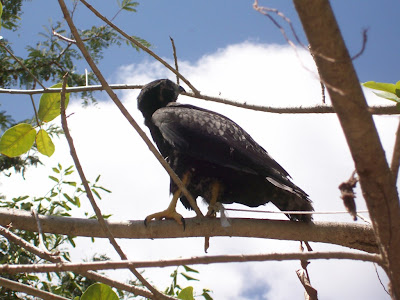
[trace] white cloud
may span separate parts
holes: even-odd
[[[68,109],[69,113],[74,113],[68,120],[78,153],[88,178],[93,180],[98,174],[102,174],[101,184],[113,191],[98,203],[105,214],[113,214],[113,219],[120,220],[144,219],[146,215],[165,208],[169,200],[169,178],[133,129],[110,101],[102,102],[96,106],[83,109],[78,101],[73,101]],[[339,196],[338,185],[349,177],[354,167],[340,126],[335,115],[282,115],[257,112],[190,98],[181,97],[180,100],[221,112],[233,119],[250,133],[294,178],[294,182],[309,193],[317,211],[344,210]],[[301,63],[291,48],[284,46],[243,43],[230,46],[203,57],[195,63],[181,62],[180,69],[195,86],[204,93],[249,103],[270,106],[307,106],[321,103],[320,85],[315,72],[307,71],[302,64],[314,71],[312,57],[300,50]],[[201,271],[199,286],[213,289],[215,299],[303,299],[303,289],[294,272],[300,266],[297,262],[273,262],[200,266],[194,266]],[[389,298],[381,288],[372,264],[344,261],[313,261],[309,268],[311,279],[323,299],[382,299]],[[120,241],[131,259],[157,259],[203,255],[203,239]],[[2,193],[12,196],[27,194],[41,195],[44,179],[51,167],[60,162],[65,166],[72,164],[65,141],[59,140],[54,158],[44,159],[45,167],[32,168],[26,173],[27,181],[20,180],[18,176],[0,179],[3,184]],[[266,240],[230,238],[212,238],[208,255],[251,253],[260,253],[298,250],[298,243]],[[174,76],[156,61],[122,67],[118,72],[121,83],[144,84],[154,79]],[[386,152],[390,155],[398,120],[396,117],[375,117]],[[117,258],[107,241],[98,240],[96,244],[78,243],[79,250],[74,250],[75,257],[90,257],[90,252],[105,253]],[[146,270],[146,274],[159,288],[169,285],[171,268]],[[136,108],[137,91],[124,91],[122,97],[127,108],[142,127],[143,118]],[[315,220],[350,221],[349,215],[315,215]],[[192,217],[195,213],[187,211],[179,204],[177,210],[187,217]],[[357,204],[359,208],[366,208],[361,193],[358,192]],[[319,244],[314,244],[314,251],[333,249]],[[229,216],[240,216],[244,214],[230,212]],[[87,202],[84,209],[91,210]]]

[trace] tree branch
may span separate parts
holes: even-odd
[[[392,174],[394,182],[397,182],[398,175],[400,162],[400,120],[399,123],[396,133],[396,136],[394,148],[392,158],[390,169],[391,169]]]
[[[328,83],[327,88],[334,108],[340,121],[352,155],[360,181],[361,188],[367,205],[384,262],[384,266],[392,285],[392,297],[400,300],[400,213],[399,200],[396,187],[385,156],[374,122],[370,113],[349,54],[344,42],[339,28],[328,0],[293,0],[312,50],[316,52],[315,59],[323,81]]]
[[[62,127],[69,145],[71,155],[73,159],[76,168],[80,177],[85,190],[87,196],[96,215],[98,221],[102,229],[106,235],[112,245],[122,260],[129,260],[119,245],[116,241],[103,217],[102,213],[95,200],[84,173],[76,152],[73,141],[68,128],[67,124],[67,120],[65,112],[65,92],[67,81],[67,74],[65,74],[63,78],[62,88],[61,95],[61,117]],[[161,298],[161,293],[154,288],[133,266],[130,270],[155,296],[150,298],[158,298],[158,294]],[[60,6],[63,7],[62,0],[60,2]]]
[[[328,105],[320,105],[308,107],[277,107],[253,105],[242,102],[235,101],[223,98],[205,95],[196,95],[192,93],[182,93],[182,94],[190,97],[229,105],[257,111],[282,114],[317,114],[335,113],[334,108]],[[13,94],[28,94],[59,93],[61,92],[61,88],[55,88],[27,90],[11,89],[4,89],[0,88],[0,93]],[[400,110],[395,106],[370,106],[368,109],[372,115],[396,115],[400,114]],[[94,85],[90,86],[69,87],[65,89],[67,93],[74,93],[86,91],[102,91],[106,89],[101,85]],[[128,89],[142,89],[144,85],[116,84],[112,84],[108,86],[113,90]]]
[[[30,252],[45,260],[55,263],[65,263],[61,257],[47,252],[42,250],[27,242],[21,238],[17,236],[4,227],[0,226],[0,234],[7,238],[9,242],[16,244]],[[86,271],[79,273],[89,278],[101,282],[118,289],[123,290],[148,298],[152,297],[152,294],[148,291],[144,289],[131,285],[111,279],[105,276],[92,271]]]
[[[111,22],[101,14],[92,6],[84,0],[80,0],[81,4],[82,3],[100,19],[132,43],[136,45],[136,46],[152,56],[154,58],[161,63],[168,69],[174,73],[175,75],[180,77],[192,90],[195,94],[200,94],[200,92],[181,74],[165,61],[156,54],[126,33]]]
[[[186,222],[185,230],[174,221],[153,221],[146,227],[142,220],[117,222],[106,220],[109,227],[115,238],[147,239],[170,238],[204,237],[209,235],[213,237],[223,236],[240,237],[265,238],[273,239],[329,243],[377,254],[378,248],[371,226],[351,223],[316,222],[311,224],[282,220],[243,219],[233,218],[229,219],[231,226],[227,227],[222,227],[220,219],[211,219],[189,218]],[[92,220],[76,218],[51,216],[39,216],[43,232],[68,235],[104,238],[106,237],[96,220]],[[7,209],[0,209],[0,225],[5,226],[12,223],[13,228],[35,232],[37,228],[35,220],[26,211]]]
[[[90,262],[74,263],[52,264],[38,264],[0,265],[0,273],[9,273],[11,274],[24,272],[35,273],[60,272],[72,271],[73,272],[81,272],[91,270],[98,270],[123,269],[131,267],[140,268],[146,268],[163,267],[185,265],[198,265],[203,264],[226,263],[249,262],[274,261],[331,259],[344,259],[373,262],[381,264],[381,256],[377,254],[356,253],[348,252],[314,252],[278,253],[257,254],[249,255],[231,255],[205,256],[167,260],[153,261],[112,261]]]
[[[0,286],[16,291],[24,293],[47,300],[70,300],[67,298],[63,297],[44,291],[32,287],[28,285],[22,284],[18,282],[14,281],[1,277],[0,278]]]
[[[73,35],[74,35],[77,45],[89,65],[110,97],[114,102],[121,112],[131,125],[137,132],[157,159],[161,164],[175,183],[186,197],[194,210],[198,216],[203,216],[194,199],[184,185],[180,179],[172,169],[153,144],[128,111],[121,102],[118,97],[113,91],[110,87],[102,74],[88,52],[83,43],[75,26],[72,21],[70,17],[67,9],[63,0],[59,0],[60,5],[62,8],[65,17]]]

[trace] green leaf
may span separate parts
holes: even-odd
[[[200,295],[203,296],[205,300],[213,300],[213,299],[209,294],[210,290],[206,289],[203,289],[203,293]]]
[[[38,151],[44,155],[51,157],[55,150],[55,147],[51,139],[48,134],[44,129],[40,129],[36,136],[36,143]]]
[[[93,194],[95,194],[99,200],[101,200],[101,196],[100,195],[96,190],[92,188],[91,190]]]
[[[182,272],[181,275],[186,278],[186,280],[190,281],[191,280],[195,281],[199,281],[199,279],[197,279],[186,274]]]
[[[29,124],[24,123],[20,123],[10,128],[6,131],[4,133],[0,140],[0,153],[10,157],[14,157],[19,156],[28,151],[32,146],[35,140],[36,130]]]
[[[82,206],[81,205],[79,197],[75,196],[74,195],[75,205],[78,207]]]
[[[50,179],[58,183],[59,183],[59,181],[56,177],[52,176],[48,176]],[[56,195],[57,195],[57,194],[56,193]]]
[[[186,272],[191,272],[198,273],[200,272],[194,269],[189,267],[190,266],[183,265],[184,268]]]
[[[1,28],[1,18],[3,10],[3,7],[1,1],[0,4],[0,30]]]
[[[180,291],[180,293],[178,295],[178,299],[189,300],[194,300],[193,291],[193,287],[189,286]]]
[[[54,167],[52,168],[53,172],[58,173],[60,173],[60,171],[56,168]]]
[[[399,97],[395,94],[393,94],[388,92],[378,91],[380,92],[375,92],[373,91],[374,94],[382,98],[383,98],[399,103],[400,101],[400,97]]]
[[[61,93],[43,93],[40,99],[38,115],[39,119],[44,122],[48,122],[52,120],[57,117],[60,113]],[[69,93],[65,93],[65,105],[67,108],[69,101]],[[54,85],[50,88],[61,88],[63,83],[59,83]]]
[[[398,81],[395,85],[395,93],[397,97],[400,97],[400,81]]]
[[[104,284],[100,283],[95,283],[88,287],[88,288],[82,295],[80,299],[83,300],[95,300],[93,299],[100,300],[119,300],[119,299],[116,293],[108,286]]]
[[[391,93],[394,94],[395,94],[395,88],[396,90],[395,84],[387,83],[381,83],[373,81],[369,81],[361,84],[364,86],[373,89]]]

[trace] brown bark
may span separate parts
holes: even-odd
[[[309,42],[315,54],[315,59],[323,81],[327,87],[334,109],[337,114],[341,124],[355,164],[363,194],[366,201],[381,253],[386,264],[385,268],[392,285],[393,298],[400,299],[400,215],[399,200],[396,187],[385,156],[374,122],[370,113],[351,60],[329,2],[325,0],[293,0]]]
[[[202,237],[206,236],[215,237],[219,236],[265,238],[284,240],[306,241],[328,243],[339,245],[372,253],[377,253],[378,249],[371,226],[348,223],[316,222],[312,224],[308,224],[286,220],[234,219],[229,219],[231,226],[227,227],[222,227],[220,219],[207,219],[193,218],[186,220],[186,226],[185,230],[174,221],[151,221],[146,228],[143,221],[131,221],[119,222],[107,221],[110,230],[115,238],[147,239],[193,237]],[[106,237],[97,220],[92,220],[75,218],[51,216],[39,216],[42,229],[44,233],[53,233],[74,236],[99,237],[104,238]],[[11,223],[13,228],[35,232],[38,230],[35,219],[27,212],[9,209],[0,209],[0,225],[5,226]]]

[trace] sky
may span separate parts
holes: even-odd
[[[279,106],[309,106],[321,103],[320,87],[312,59],[305,51],[298,49],[299,56],[288,46],[278,30],[268,19],[254,11],[250,1],[206,1],[184,4],[180,1],[148,1],[140,4],[137,14],[130,15],[122,13],[115,22],[129,33],[147,39],[153,46],[152,50],[172,63],[172,54],[169,36],[173,37],[177,46],[181,72],[204,94],[218,96],[251,104]],[[67,112],[73,114],[68,121],[78,154],[89,179],[102,175],[101,184],[113,191],[99,203],[104,214],[112,214],[112,220],[141,220],[147,215],[165,208],[170,198],[168,193],[169,177],[105,94],[97,93],[99,105],[82,108],[80,99],[73,98]],[[335,115],[279,115],[252,111],[180,96],[178,100],[221,112],[237,122],[291,174],[295,183],[311,195],[316,211],[343,211],[337,186],[349,177],[354,168],[342,131]],[[398,39],[389,37],[400,36],[396,13],[400,5],[398,1],[362,1],[334,1],[333,6],[344,37],[351,53],[356,54],[361,47],[363,29],[368,27],[368,41],[365,52],[354,62],[360,81],[394,82],[399,81],[396,62],[400,48]],[[303,289],[294,271],[300,267],[298,261],[194,266],[200,271],[198,287],[205,287],[213,290],[214,299],[303,299]],[[313,261],[309,268],[312,284],[318,291],[321,299],[390,299],[380,285],[373,264],[347,261]],[[99,66],[111,83],[143,84],[159,78],[175,78],[172,74],[148,56],[126,48],[111,48]],[[10,197],[26,194],[40,196],[51,188],[51,181],[45,178],[59,161],[65,166],[73,164],[64,138],[56,139],[56,151],[52,158],[43,158],[44,166],[29,169],[24,180],[18,175],[0,178],[0,191]],[[203,239],[168,239],[164,240],[119,240],[130,259],[159,259],[203,255]],[[0,34],[11,40],[22,57],[25,43],[38,39],[35,35],[50,18],[57,20],[61,15],[55,1],[45,1],[49,8],[44,10],[37,7],[37,2],[27,2],[21,30],[12,34],[2,29]],[[299,243],[254,239],[228,238],[212,238],[208,255],[298,251]],[[18,120],[32,115],[28,97],[0,95],[1,108]],[[72,250],[73,259],[89,258],[100,249],[116,260],[117,258],[107,241],[99,239],[93,244],[83,238],[78,240],[78,248]],[[387,156],[390,158],[398,117],[380,116],[375,119]],[[291,2],[269,1],[262,4],[277,8],[291,19],[304,43],[305,39]],[[137,91],[118,92],[122,102],[141,126],[144,120],[136,108]],[[144,274],[162,289],[169,284],[171,268],[148,270]],[[77,20],[81,27],[98,22],[80,6]],[[352,222],[349,215],[315,215],[315,220]],[[230,217],[281,218],[279,215],[248,214],[229,212]],[[387,104],[369,91],[365,91],[368,101],[373,104]],[[313,243],[314,251],[337,250],[342,248]],[[92,3],[111,18],[114,10],[102,3]],[[180,204],[176,209],[186,217],[195,216]],[[365,203],[358,189],[357,207],[365,210]],[[83,210],[90,211],[89,203],[83,203]],[[379,270],[382,281],[387,282],[384,272]],[[260,210],[274,209],[272,205],[267,205]],[[77,70],[84,70],[85,64],[79,64]],[[115,276],[121,277],[124,272],[116,272]],[[82,215],[82,211],[76,211],[75,215]]]

